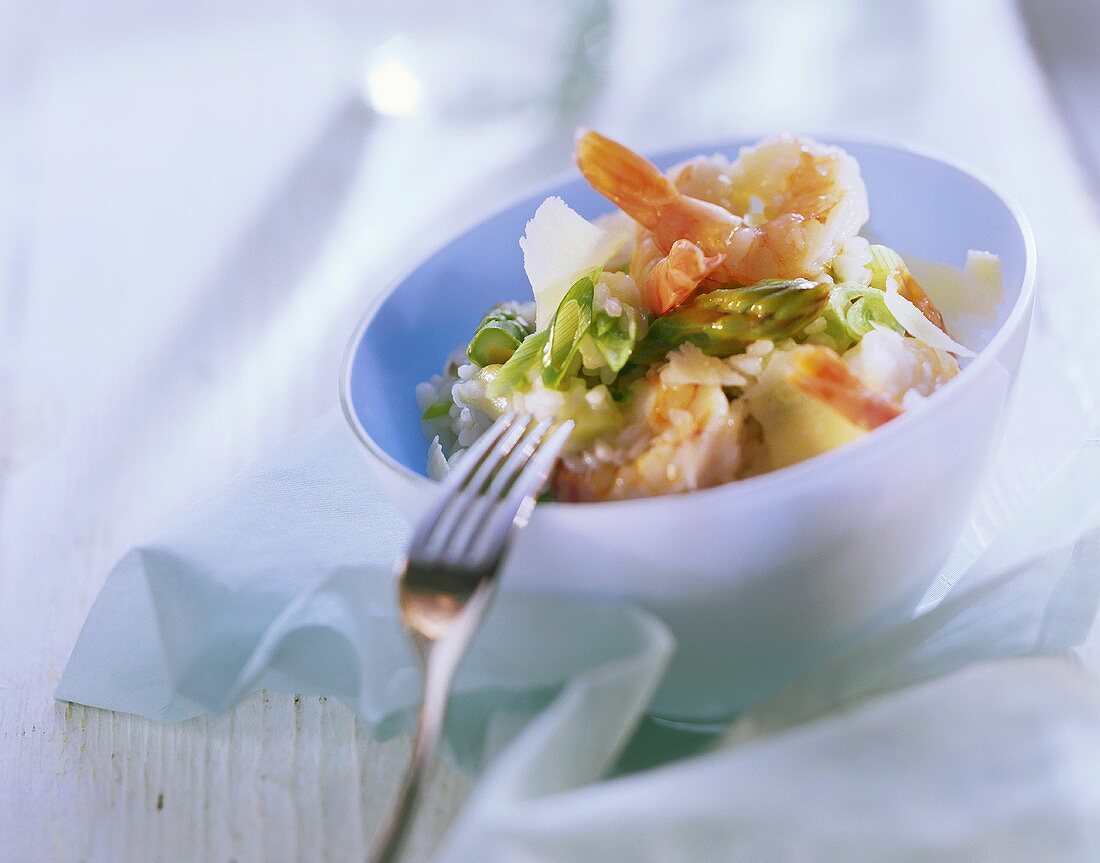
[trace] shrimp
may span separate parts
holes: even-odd
[[[657,316],[665,314],[691,297],[722,258],[718,256],[708,258],[699,247],[687,240],[680,240],[674,243],[668,255],[664,254],[648,231],[641,230],[633,248],[630,266],[630,272],[644,291],[646,306]]]
[[[649,275],[653,268],[665,255],[649,232],[640,228],[633,247],[629,271],[639,286],[644,290],[647,285]]]
[[[765,140],[756,147],[744,149],[730,168],[730,201],[745,217],[723,207],[685,194],[653,164],[625,147],[593,131],[586,131],[577,138],[576,163],[591,185],[652,233],[654,243],[666,256],[678,240],[690,240],[708,259],[722,254],[723,259],[706,278],[711,282],[749,284],[768,278],[818,277],[844,241],[856,234],[868,218],[867,196],[856,161],[842,150],[790,135]],[[756,201],[764,203],[760,220],[750,213]]]
[[[612,453],[603,459],[596,456],[565,459],[554,476],[554,490],[562,500],[579,501],[634,498],[695,490],[736,480],[745,466],[751,444],[746,405],[736,401],[731,403],[719,384],[667,385],[658,373],[652,371],[634,385],[632,421],[618,439]]]
[[[725,208],[682,194],[656,166],[619,144],[589,130],[577,138],[576,161],[582,173],[593,187],[639,223],[645,230],[636,244],[630,271],[644,289],[653,313],[662,314],[661,294],[669,294],[669,286],[675,284],[679,287],[674,292],[680,303],[691,295],[687,287],[694,280],[693,291],[703,277],[716,278],[716,270],[701,276],[698,260],[717,258],[729,245],[743,221]],[[678,240],[687,240],[699,250],[697,255],[680,252],[669,262],[666,257]],[[656,278],[652,290],[649,283],[651,277]],[[718,268],[722,270],[723,256]]]
[[[732,199],[734,191],[730,177],[732,165],[722,154],[714,154],[709,156],[699,155],[672,167],[665,173],[681,193],[722,207],[733,213]]]
[[[790,352],[791,367],[787,377],[796,388],[826,404],[856,425],[867,430],[872,430],[899,416],[903,411],[887,399],[868,388],[835,351],[818,345],[800,345]]]
[[[657,261],[647,274],[645,284],[647,304],[656,315],[662,315],[672,310],[694,294],[702,281],[720,265],[724,259],[723,254],[707,257],[700,247],[687,240],[677,240],[666,256]]]
[[[932,300],[906,266],[902,266],[895,269],[893,276],[897,279],[898,287],[898,293],[904,298],[908,300],[935,326],[946,334],[945,322],[942,315]]]

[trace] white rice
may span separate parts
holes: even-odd
[[[458,347],[448,357],[445,374],[432,376],[430,380],[416,385],[417,405],[422,413],[433,405],[445,403],[449,405],[448,414],[430,419],[422,419],[421,424],[426,438],[430,440],[428,468],[429,475],[436,479],[446,474],[449,464],[491,426],[494,419],[477,405],[484,396],[484,383],[475,377],[480,368],[469,361],[464,347]],[[533,321],[535,306],[533,302],[504,304],[521,316]]]

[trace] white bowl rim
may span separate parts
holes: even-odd
[[[886,449],[911,430],[923,426],[930,410],[963,397],[967,383],[1003,349],[1023,322],[1034,299],[1037,263],[1035,239],[1029,223],[1017,201],[977,171],[923,147],[871,136],[811,136],[823,142],[845,148],[852,143],[902,151],[947,166],[988,188],[1010,212],[1025,243],[1025,268],[1017,299],[1002,325],[959,375],[926,401],[908,410],[884,426],[829,451],[767,473],[698,490],[657,496],[594,502],[548,502],[539,504],[539,510],[614,508],[620,511],[666,505],[672,501],[714,499],[718,496],[758,494],[802,485],[806,474],[825,473],[829,466],[872,448],[876,452]],[[354,411],[351,389],[351,374],[357,348],[370,324],[388,297],[425,262],[466,234],[480,227],[485,221],[531,197],[577,179],[575,169],[566,169],[546,182],[523,191],[471,225],[464,226],[446,238],[391,281],[378,293],[365,311],[347,344],[341,366],[339,399],[344,418],[359,444],[383,467],[429,493],[438,483],[398,462],[371,437]],[[760,136],[740,136],[731,140],[664,149],[646,157],[656,161],[689,148],[701,152],[724,148],[737,141],[758,140]]]

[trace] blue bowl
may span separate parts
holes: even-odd
[[[651,707],[656,714],[689,722],[725,719],[815,661],[859,636],[910,616],[961,532],[993,445],[1024,345],[1032,307],[1035,264],[1032,236],[1020,214],[987,184],[957,167],[902,147],[857,141],[839,141],[859,161],[871,204],[867,234],[904,253],[961,267],[969,249],[990,250],[1001,257],[1005,295],[994,326],[960,375],[929,399],[871,434],[815,458],[754,478],[684,495],[604,503],[540,505],[509,556],[503,579],[507,587],[627,599],[654,611],[668,624],[679,644],[668,676]],[[414,520],[432,500],[434,485],[425,475],[427,442],[422,435],[415,386],[440,371],[450,351],[467,340],[486,309],[500,300],[530,298],[518,240],[540,201],[555,194],[588,219],[612,209],[580,179],[555,186],[509,207],[442,247],[382,295],[351,341],[343,372],[341,404],[375,474],[405,514]],[[748,141],[734,141],[714,147],[694,147],[656,157],[664,168],[700,152],[721,152],[732,158]]]

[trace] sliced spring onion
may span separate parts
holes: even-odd
[[[468,346],[467,354],[471,361],[481,367],[506,362],[533,329],[533,324],[517,310],[514,304],[502,303],[492,308],[482,320]]]
[[[423,413],[421,419],[429,420],[445,416],[449,413],[452,403],[448,402],[441,402],[430,405]]]
[[[527,335],[521,328],[511,322],[494,321],[483,325],[477,331],[468,346],[467,353],[472,362],[481,367],[493,364],[503,364],[511,357]]]
[[[527,337],[502,367],[496,377],[487,385],[486,394],[488,398],[509,398],[514,391],[525,387],[529,382],[532,371],[538,368],[541,362],[544,349],[549,339],[549,330],[543,330]]]
[[[889,247],[882,245],[870,244],[871,262],[867,265],[871,271],[871,286],[885,291],[888,278],[895,272],[906,267],[905,263],[899,254]]]
[[[579,279],[569,290],[561,301],[548,329],[548,339],[543,349],[542,378],[544,385],[553,388],[560,388],[578,352],[581,341],[592,325],[592,306],[594,294],[594,280],[596,273]]]
[[[905,332],[886,305],[884,292],[879,289],[846,283],[831,288],[828,308],[825,313],[827,334],[840,343],[837,348],[842,351],[859,340],[876,325],[885,326],[899,333]]]
[[[619,372],[629,360],[635,346],[639,329],[637,314],[632,308],[626,308],[621,315],[613,316],[603,312],[596,313],[592,329],[590,333],[592,340],[607,366],[613,372]]]

